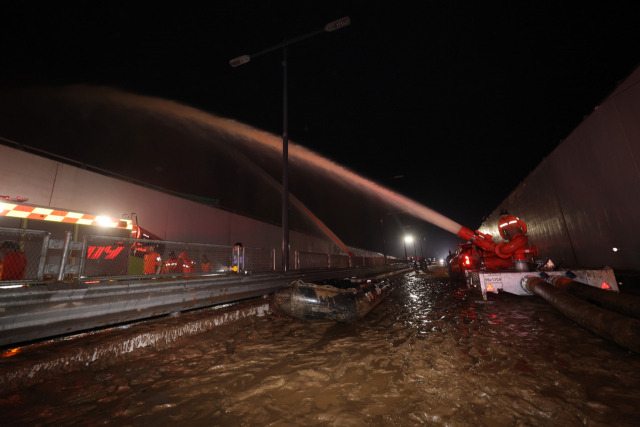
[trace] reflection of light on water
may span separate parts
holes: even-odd
[[[14,348],[7,350],[0,355],[0,358],[8,358],[16,355],[20,353],[21,353],[22,349],[21,347],[16,347],[18,348]]]
[[[497,325],[500,323],[500,320],[496,314],[492,314],[491,316],[490,314],[490,319],[487,321],[492,324]]]
[[[440,424],[455,425],[548,425],[551,418],[555,425],[610,425],[613,418],[617,425],[637,425],[637,396],[640,389],[640,359],[612,345],[602,345],[599,340],[543,306],[526,306],[531,300],[495,298],[494,304],[476,304],[479,295],[463,298],[446,279],[439,282],[400,282],[386,304],[382,304],[355,324],[311,323],[271,316],[182,339],[169,351],[161,350],[102,369],[67,373],[34,389],[3,397],[3,416],[21,425],[70,424],[82,418],[84,424],[102,424],[115,418],[118,424],[156,424],[161,419],[172,419],[187,424],[237,425],[239,420],[248,425],[317,425],[319,421],[334,425]],[[145,332],[167,327],[165,322],[145,325]],[[481,321],[461,326],[460,319],[475,316]],[[518,337],[524,330],[538,336]],[[431,315],[432,329],[425,324]],[[51,393],[43,400],[44,391]]]

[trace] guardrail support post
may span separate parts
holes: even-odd
[[[60,267],[58,274],[58,281],[62,281],[64,277],[65,270],[65,266],[67,262],[68,258],[71,239],[72,235],[70,231],[65,231],[65,237],[62,257]]]

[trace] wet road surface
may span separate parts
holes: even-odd
[[[352,324],[310,323],[273,315],[244,321],[183,339],[170,349],[134,356],[107,368],[91,367],[0,395],[3,422],[12,425],[244,425],[248,426],[333,425],[348,426],[377,425],[404,426],[419,425],[486,426],[517,425],[640,425],[640,357],[577,326],[536,297],[521,297],[505,294],[489,295],[489,301],[435,273],[414,272],[393,278],[395,289],[385,301],[363,319]]]

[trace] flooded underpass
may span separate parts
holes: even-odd
[[[364,318],[350,325],[330,322],[310,323],[271,314],[251,318],[182,339],[166,350],[135,353],[110,366],[94,365],[13,390],[0,392],[3,423],[18,425],[304,425],[489,425],[637,425],[640,421],[640,357],[573,324],[537,297],[520,297],[506,294],[490,295],[488,301],[437,272],[415,272],[393,277],[394,289],[388,298]],[[163,328],[162,321],[152,327]]]

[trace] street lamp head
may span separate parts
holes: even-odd
[[[405,242],[408,243],[412,243],[413,241],[413,236],[410,235],[406,235],[404,238]]]
[[[244,64],[249,62],[251,58],[249,55],[243,55],[236,58],[230,60],[229,63],[232,67],[237,67]]]
[[[350,25],[351,21],[350,22],[350,17],[347,16],[340,19],[331,22],[325,25],[324,30],[327,32],[331,32],[340,29],[349,25]]]

